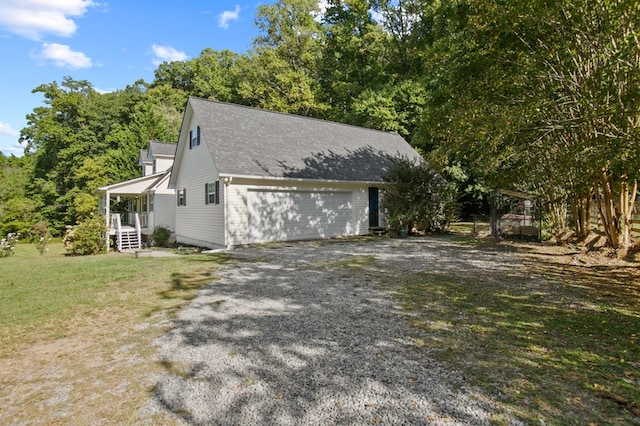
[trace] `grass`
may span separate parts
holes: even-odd
[[[559,255],[541,256],[530,258],[524,267],[501,273],[461,273],[441,274],[425,272],[419,274],[394,276],[388,286],[402,303],[407,318],[413,326],[415,346],[428,351],[441,362],[462,372],[467,385],[476,387],[500,401],[503,411],[513,413],[528,424],[634,424],[640,416],[640,274],[636,266],[598,264],[590,267],[570,265]],[[505,419],[498,416],[492,420],[498,424]]]
[[[197,255],[155,258],[110,253],[106,255],[81,257],[66,256],[61,244],[51,244],[49,252],[42,257],[33,245],[19,244],[13,257],[0,259],[0,363],[0,400],[4,400],[0,423],[54,423],[83,424],[99,422],[136,423],[132,417],[147,400],[152,375],[161,371],[161,366],[153,362],[155,352],[152,341],[166,331],[166,322],[177,309],[193,297],[199,288],[215,279],[215,268],[226,259],[223,255]]]
[[[640,270],[623,262],[572,262],[561,254],[531,254],[513,270],[437,273],[375,270],[375,257],[357,256],[334,262],[320,262],[312,267],[334,268],[337,274],[357,274],[365,279],[386,277],[385,287],[391,290],[403,306],[405,318],[412,324],[414,346],[464,374],[464,384],[498,401],[502,411],[494,414],[494,424],[506,423],[511,412],[528,424],[634,424],[640,416]],[[60,244],[52,244],[50,252],[41,257],[33,245],[19,244],[13,257],[0,259],[0,419],[1,424],[136,424],[140,408],[146,403],[156,381],[152,377],[170,367],[188,376],[185,366],[168,366],[156,361],[153,341],[167,331],[168,321],[204,285],[215,279],[217,265],[228,260],[223,254],[154,258],[117,254],[83,257],[66,257]],[[466,227],[447,237],[461,250],[525,250],[522,245],[485,246],[481,239],[464,234]],[[210,304],[215,308],[226,302],[218,299]],[[167,419],[154,419],[154,423],[167,423]]]

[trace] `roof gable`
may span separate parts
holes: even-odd
[[[188,101],[180,142],[185,144],[188,129],[183,129],[185,125],[200,125],[202,140],[207,146],[221,175],[324,180],[359,181],[381,181],[389,166],[388,156],[403,156],[420,160],[420,156],[400,135],[337,123],[232,104],[190,97]],[[179,158],[182,154],[183,146],[176,151]],[[173,169],[178,173],[179,165]]]

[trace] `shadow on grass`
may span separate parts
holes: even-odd
[[[217,279],[219,279],[210,269],[186,273],[176,272],[171,273],[169,281],[169,288],[158,293],[163,299],[174,299],[191,300],[199,289]],[[215,266],[232,261],[232,257],[227,253],[220,253],[209,255],[195,255],[187,257],[185,261],[196,263],[211,264]]]
[[[470,274],[456,273],[426,272],[399,277],[391,287],[403,304],[408,319],[412,325],[417,343],[430,351],[439,359],[462,371],[470,381],[501,400],[504,405],[528,422],[550,421],[565,424],[629,424],[640,416],[640,349],[639,343],[640,319],[640,275],[635,267],[601,265],[589,267],[555,263],[556,258],[538,256],[525,262],[514,271],[477,270]]]

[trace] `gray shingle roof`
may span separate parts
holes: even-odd
[[[177,144],[175,143],[154,141],[149,141],[149,145],[148,147],[150,156],[169,156],[173,157],[175,154]]]
[[[321,120],[263,110],[249,107],[190,97],[189,101],[194,113],[194,123],[200,125],[202,141],[208,145],[216,165],[221,174],[284,178],[357,181],[381,181],[389,163],[388,156],[401,155],[419,159],[419,154],[399,135]]]
[[[152,160],[149,156],[148,150],[146,149],[140,149],[139,157],[139,161],[138,165],[145,165],[143,164],[148,163],[152,162]]]

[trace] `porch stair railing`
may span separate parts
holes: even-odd
[[[134,249],[140,249],[142,245],[141,236],[141,229],[139,215],[136,213],[134,217],[135,228],[129,227],[123,227],[122,224],[120,214],[112,214],[111,227],[112,232],[116,235],[116,246],[119,251]]]

